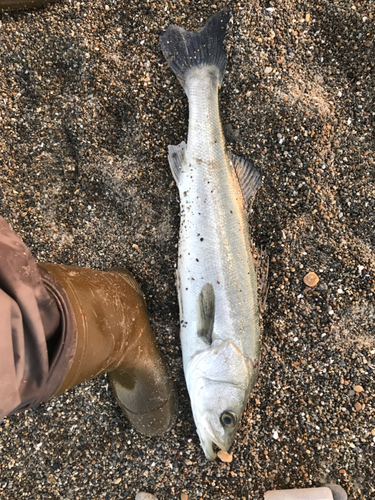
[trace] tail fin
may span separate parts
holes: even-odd
[[[201,67],[205,65],[216,65],[219,70],[219,83],[222,84],[226,62],[226,55],[223,46],[226,26],[230,18],[230,13],[228,7],[208,18],[206,25],[199,31],[195,33],[187,31],[179,27],[172,25],[167,28],[160,36],[160,42],[162,51],[169,65],[176,75],[182,86],[184,87],[187,73],[192,67]]]

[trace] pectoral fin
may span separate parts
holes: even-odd
[[[212,344],[212,335],[214,322],[215,308],[215,296],[213,287],[210,283],[206,283],[203,287],[198,297],[197,304],[197,330],[198,336],[204,339],[208,344]]]
[[[245,203],[248,204],[255,195],[262,182],[262,176],[254,166],[253,162],[238,156],[228,151],[230,161],[231,161],[235,170],[241,189]]]
[[[179,186],[179,183],[182,169],[185,158],[186,143],[184,141],[177,145],[168,145],[168,153],[169,151],[168,158],[169,162],[172,173],[177,186]]]

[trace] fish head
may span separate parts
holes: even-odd
[[[211,346],[197,353],[192,360],[186,377],[194,419],[201,444],[206,456],[210,460],[215,460],[218,449],[229,451],[234,439],[251,390],[255,382],[252,364],[241,352],[232,340],[227,339],[223,341],[214,341]]]

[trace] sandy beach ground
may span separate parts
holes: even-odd
[[[180,499],[183,492],[191,499],[262,499],[266,489],[318,486],[329,481],[343,485],[351,499],[375,499],[375,259],[374,56],[375,10],[373,2],[272,0],[259,2],[147,1],[63,1],[37,10],[0,14],[0,212],[29,246],[36,260],[102,269],[123,265],[133,272],[145,293],[154,332],[172,371],[179,398],[179,411],[176,426],[163,437],[145,438],[133,431],[117,406],[104,375],[30,411],[4,420],[0,425],[0,497],[5,500],[25,499],[104,500],[133,499],[138,491],[152,492],[160,499]],[[263,321],[261,374],[245,413],[233,450],[232,463],[206,462],[196,433],[182,371],[175,273],[179,223],[178,193],[167,162],[167,146],[187,138],[187,98],[164,60],[157,40],[161,30],[173,23],[193,30],[202,27],[208,16],[228,4],[233,14],[226,40],[228,63],[220,102],[229,148],[239,155],[251,158],[265,177],[249,219],[255,250],[269,257],[269,291]],[[320,282],[312,289],[303,280],[308,271],[316,273]]]

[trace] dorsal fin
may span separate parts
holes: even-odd
[[[213,287],[210,283],[206,283],[203,287],[198,297],[197,302],[197,333],[199,337],[203,338],[208,344],[212,344],[212,335],[214,322],[215,310],[215,296]]]
[[[248,204],[255,195],[262,182],[262,176],[255,167],[252,161],[243,158],[236,155],[231,152],[228,152],[230,161],[231,161],[234,167],[241,189],[245,203]]]
[[[168,145],[168,156],[169,164],[175,181],[178,187],[179,183],[181,172],[185,157],[186,144],[183,140],[179,145]]]

